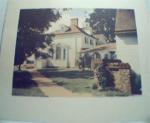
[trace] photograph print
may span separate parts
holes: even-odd
[[[106,9],[94,8],[88,9],[84,8],[80,9],[68,8],[48,8],[44,9],[21,9],[19,14],[18,25],[14,61],[12,93],[13,96],[22,96],[45,97],[105,97],[103,96],[112,97],[120,96],[122,97],[138,95],[142,94],[140,67],[138,52],[138,41],[135,16],[134,10],[130,9]]]

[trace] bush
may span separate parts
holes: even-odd
[[[104,89],[108,87],[114,87],[114,78],[110,71],[108,70],[106,65],[103,63],[101,63],[98,68],[97,70],[97,74],[96,72],[99,84],[100,85],[102,89]]]
[[[142,94],[141,89],[141,76],[136,73],[133,71],[131,73],[131,81],[132,93],[135,94]]]
[[[97,71],[97,76],[99,84],[102,88],[105,88],[107,83],[107,79],[106,70],[105,66],[101,63]]]
[[[65,84],[62,82],[57,82],[56,84],[60,86],[63,86]]]
[[[98,86],[95,82],[92,87],[93,90],[94,88],[94,90],[98,88]]]

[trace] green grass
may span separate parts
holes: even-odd
[[[53,82],[60,86],[62,86],[67,89],[73,92],[80,93],[90,93],[94,96],[128,96],[128,94],[126,93],[121,92],[117,90],[103,90],[99,91],[101,90],[92,89],[93,84],[95,84],[96,83],[94,79],[85,79],[87,80],[81,79],[74,79],[58,78],[52,78],[52,80],[55,80]]]
[[[93,79],[85,79],[87,80],[83,79],[79,79],[78,77],[78,79],[74,79],[60,78],[52,78],[52,80],[55,80],[53,82],[59,85],[61,84],[59,83],[63,83],[61,85],[67,89],[71,90],[73,92],[80,92],[78,93],[87,92],[91,92],[92,90],[92,86],[94,83]]]
[[[40,73],[44,75],[48,78],[52,80],[53,80],[53,82],[60,86],[62,86],[67,89],[73,92],[80,93],[88,93],[93,95],[94,96],[128,96],[128,95],[119,91],[115,90],[106,90],[100,91],[97,89],[92,89],[94,83],[95,85],[96,81],[97,80],[93,79],[93,72],[87,71],[79,71],[75,70],[74,72],[73,70],[67,71],[69,70],[63,71],[58,71],[60,70],[53,71],[42,69],[44,70],[39,70]]]
[[[12,93],[13,96],[31,96],[44,97],[48,97],[37,87],[32,87],[34,88],[27,89],[17,88],[13,88]]]

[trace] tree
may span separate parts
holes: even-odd
[[[113,42],[115,41],[114,36],[115,38],[115,32],[114,34],[115,28],[115,22],[116,10],[114,9],[95,9],[93,13],[90,14],[90,18],[87,18],[86,21],[90,23],[90,25],[94,31],[94,33],[98,34],[100,33],[104,34],[107,38],[108,43],[109,42]]]
[[[26,56],[29,56],[37,51],[37,48],[46,46],[44,44],[44,42],[50,44],[52,40],[51,37],[55,35],[49,34],[44,34],[45,31],[49,29],[50,26],[51,28],[51,22],[55,22],[59,19],[60,15],[58,10],[54,9],[29,9],[25,10],[25,9],[20,11],[19,21],[18,28],[16,46],[15,56],[15,60],[14,64],[19,66],[19,71],[21,65],[24,61],[26,58]]]

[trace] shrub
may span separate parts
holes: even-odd
[[[95,82],[92,87],[93,90],[94,88],[94,90],[98,88],[98,86]]]
[[[98,68],[97,71],[96,75],[97,73],[98,82],[102,89],[104,89],[108,87],[113,87],[114,85],[113,80],[114,82],[114,78],[112,74],[104,63],[101,63]]]
[[[102,88],[105,88],[106,86],[107,80],[106,73],[106,69],[104,65],[102,64],[104,63],[101,63],[98,68],[97,72],[97,76],[99,84]]]
[[[56,84],[60,86],[63,86],[65,84],[62,82],[57,82]]]

